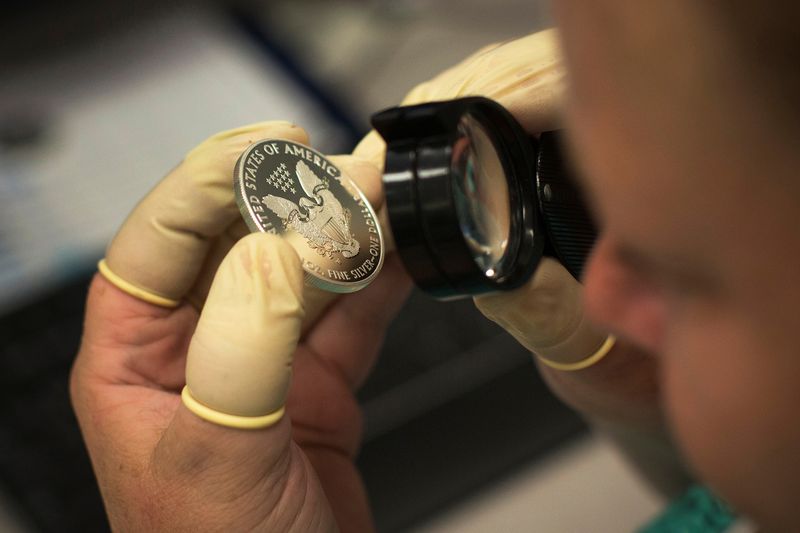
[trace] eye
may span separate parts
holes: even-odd
[[[619,244],[614,250],[617,261],[633,276],[642,284],[650,286],[668,296],[687,296],[704,292],[712,286],[703,274],[694,270],[686,263],[676,260],[663,260],[655,259],[633,247]]]

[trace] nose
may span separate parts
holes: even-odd
[[[619,337],[626,339],[653,353],[657,353],[660,349],[664,329],[665,305],[661,289],[648,279],[620,260],[614,250],[613,242],[607,236],[601,236],[591,255],[584,274],[585,293],[584,304],[588,317],[598,325],[607,329]]]

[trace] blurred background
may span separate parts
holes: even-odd
[[[195,145],[217,131],[260,120],[287,118],[307,128],[315,146],[326,153],[347,152],[368,129],[369,114],[398,102],[410,88],[489,43],[523,35],[551,24],[547,3],[540,0],[446,1],[420,0],[298,0],[207,2],[16,0],[0,6],[0,532],[74,532],[108,530],[91,469],[68,400],[67,375],[79,342],[85,288],[106,243],[139,198]],[[524,349],[474,311],[470,302],[439,303],[415,292],[389,333],[380,363],[359,396],[366,412],[366,438],[359,460],[380,531],[631,531],[661,505],[611,447],[547,392]]]

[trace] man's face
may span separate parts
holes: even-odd
[[[664,406],[682,450],[700,477],[741,509],[766,525],[785,527],[798,516],[795,507],[800,489],[800,286],[800,223],[797,202],[799,184],[788,185],[780,174],[798,168],[758,107],[758,100],[741,84],[742,74],[724,40],[694,1],[654,2],[562,0],[556,7],[570,75],[571,93],[567,109],[568,128],[579,165],[603,231],[585,276],[587,309],[597,322],[659,357]]]

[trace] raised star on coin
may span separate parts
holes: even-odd
[[[342,293],[353,292],[366,286],[376,277],[382,265],[384,254],[384,246],[380,226],[372,208],[363,194],[348,177],[320,153],[302,144],[278,139],[266,139],[253,144],[239,158],[234,171],[234,186],[238,207],[251,231],[268,232],[281,235],[290,242],[301,258],[307,282],[325,290]]]

